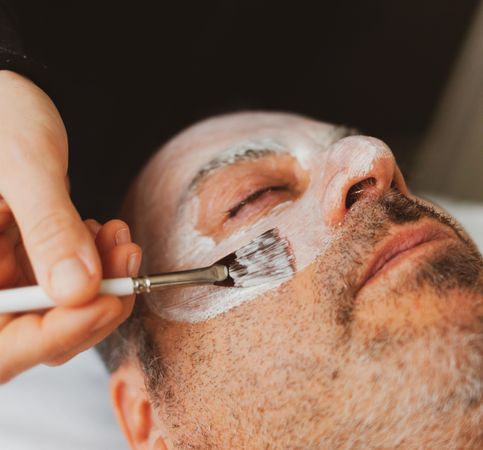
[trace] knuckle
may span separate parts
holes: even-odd
[[[44,363],[46,365],[50,367],[56,367],[61,365],[72,359],[72,356],[64,356],[60,357],[57,357],[49,360]]]
[[[123,324],[122,323],[129,318],[132,313],[134,306],[135,299],[133,297],[128,299],[125,303],[122,313],[119,320],[119,324]]]
[[[8,382],[13,378],[13,374],[12,372],[5,369],[0,368],[0,385],[4,384]]]
[[[16,316],[16,314],[12,313],[3,313],[5,314],[0,314],[0,331],[8,325]]]
[[[100,223],[93,219],[86,219],[84,222],[89,231],[94,235],[92,236],[96,236],[102,227],[102,226]]]
[[[104,225],[112,227],[128,227],[127,223],[125,221],[118,219],[111,219]]]
[[[27,231],[26,235],[30,237],[30,243],[40,252],[44,252],[50,250],[53,246],[57,246],[64,241],[74,232],[78,233],[78,225],[76,221],[67,214],[62,211],[53,211],[44,215],[38,220],[33,223]]]
[[[64,337],[60,335],[55,335],[52,339],[50,347],[49,357],[45,359],[50,361],[54,361],[61,360],[62,357],[72,352],[73,347],[72,343],[66,341]]]
[[[42,359],[42,363],[48,366],[54,367],[62,364],[67,361],[66,355],[72,351],[72,349],[63,348],[59,348],[58,346],[53,349],[43,358]]]

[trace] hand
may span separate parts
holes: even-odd
[[[58,111],[47,95],[30,81],[12,72],[0,70],[0,220],[11,212],[15,217],[37,280],[44,290],[59,304],[66,306],[81,305],[91,300],[98,291],[101,277],[101,265],[95,246],[72,203],[68,192],[67,173],[68,152],[66,131]]]
[[[101,259],[91,234],[80,218],[70,199],[68,190],[67,171],[68,156],[66,131],[59,113],[47,95],[29,80],[12,72],[0,70],[0,288],[14,287],[27,283],[38,283],[60,307],[47,313],[0,317],[0,382],[40,362],[60,362],[95,342],[109,330],[113,330],[116,318],[124,317],[125,312],[118,299],[111,297],[96,297],[102,276]],[[106,328],[95,330],[104,315]],[[22,244],[15,251],[13,246],[21,240]],[[113,263],[119,270],[118,264],[125,264],[125,260]],[[103,247],[104,259],[107,250]]]
[[[134,295],[122,298],[108,295],[102,295],[81,306],[58,306],[52,310],[19,314],[0,315],[0,383],[6,382],[23,371],[39,363],[57,365],[65,362],[77,354],[91,347],[106,337],[130,315],[134,301]],[[96,245],[101,259],[105,278],[136,276],[141,259],[141,249],[131,241],[128,226],[120,220],[113,220],[102,226],[92,220],[87,220],[83,225],[92,243]],[[8,222],[4,216],[3,224],[0,228],[0,289],[23,286],[35,283],[35,277],[13,217]]]

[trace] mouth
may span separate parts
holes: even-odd
[[[408,227],[392,236],[376,252],[370,263],[360,285],[358,291],[370,284],[373,284],[379,278],[404,260],[414,255],[423,251],[434,243],[438,241],[455,237],[451,231],[444,226],[437,224],[427,223],[422,225]]]

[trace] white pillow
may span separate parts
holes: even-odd
[[[431,194],[422,196],[429,199],[442,207],[458,220],[463,226],[477,245],[481,253],[483,253],[483,204],[474,202],[456,200]]]
[[[96,352],[92,349],[79,355],[64,365],[54,368],[39,366],[0,387],[0,450],[127,450],[127,446],[115,419],[109,398],[108,385],[108,376]]]

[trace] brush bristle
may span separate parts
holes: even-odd
[[[259,236],[243,247],[234,252],[233,258],[229,264],[229,274],[235,287],[248,287],[260,285],[266,283],[285,279],[290,277],[295,272],[295,260],[289,244],[285,238],[281,237],[277,229],[272,229]]]

